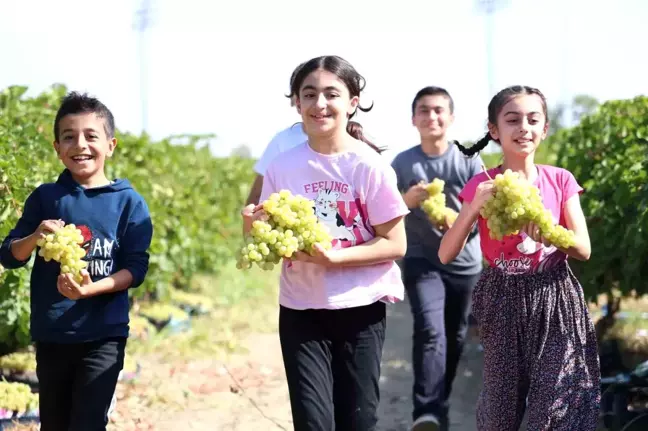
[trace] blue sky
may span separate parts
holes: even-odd
[[[485,18],[476,11],[474,0],[401,0],[376,7],[376,1],[328,0],[322,3],[293,0],[264,1],[152,0],[152,25],[146,37],[147,54],[148,132],[155,138],[182,133],[217,133],[213,151],[224,156],[241,143],[248,145],[257,156],[276,132],[300,119],[284,97],[290,74],[297,64],[317,55],[338,54],[350,61],[367,80],[365,104],[375,103],[374,109],[357,117],[372,138],[391,149],[390,155],[417,144],[417,135],[411,124],[410,102],[417,90],[426,85],[446,86],[456,101],[456,119],[451,136],[459,140],[477,139],[485,129],[486,107],[490,99],[485,36]],[[507,7],[495,15],[493,38],[494,89],[513,84],[525,84],[541,88],[552,105],[583,92],[604,100],[648,94],[648,60],[642,45],[648,38],[648,3],[643,0],[510,0]],[[134,17],[141,1],[129,0],[25,0],[5,2],[0,6],[0,86],[27,85],[34,94],[59,81],[71,89],[87,91],[101,98],[113,111],[120,129],[138,132],[142,126],[140,98],[139,37],[133,30]]]

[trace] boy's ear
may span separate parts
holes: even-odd
[[[450,126],[454,123],[455,119],[453,112],[452,114],[449,114],[447,122],[447,126],[449,127]]]
[[[54,140],[53,142],[53,146],[56,152],[58,157],[60,158],[60,153],[59,144],[57,140]]]
[[[117,145],[117,140],[114,136],[113,138],[109,140],[109,147],[107,153],[106,152],[107,157],[111,157]]]

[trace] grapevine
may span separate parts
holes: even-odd
[[[551,212],[544,207],[538,188],[520,178],[519,174],[508,169],[502,174],[498,174],[494,180],[495,193],[484,205],[480,212],[481,216],[487,220],[487,225],[492,239],[501,240],[504,236],[516,234],[529,222],[536,224],[540,230],[540,235],[550,243],[560,248],[569,248],[575,244],[575,237],[574,232],[560,225],[554,225]]]
[[[330,249],[332,240],[325,226],[319,222],[313,210],[314,202],[300,195],[293,195],[287,190],[283,190],[278,193],[271,194],[267,200],[262,203],[263,209],[267,216],[267,220],[255,220],[247,239],[247,243],[239,252],[238,256],[237,269],[249,269],[255,263],[264,270],[272,270],[275,264],[278,264],[283,257],[288,258],[292,257],[295,252],[302,251],[312,254],[314,244],[319,244],[326,249]]]
[[[88,262],[81,260],[87,252],[79,245],[83,242],[83,237],[81,231],[73,224],[68,224],[55,232],[47,235],[45,237],[38,240],[37,244],[40,248],[38,255],[42,257],[48,262],[52,260],[59,262],[61,266],[60,270],[62,274],[70,273],[76,282],[81,283],[83,279],[81,274],[81,270],[87,268]]]
[[[452,209],[446,206],[446,195],[442,192],[446,182],[436,177],[432,182],[426,185],[426,190],[430,196],[422,202],[421,207],[428,217],[430,221],[436,225],[443,225],[447,219],[452,223],[456,220],[458,213]]]

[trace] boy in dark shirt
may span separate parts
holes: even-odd
[[[54,126],[54,147],[65,168],[55,183],[44,184],[35,189],[25,202],[23,215],[0,247],[0,263],[7,269],[20,268],[28,263],[40,239],[68,224],[73,224],[81,231],[87,266],[82,272],[83,280],[79,283],[69,274],[61,274],[61,264],[37,255],[31,275],[31,334],[36,346],[37,374],[39,381],[41,431],[105,430],[108,422],[108,412],[123,363],[129,328],[129,312],[128,289],[141,285],[148,270],[149,255],[147,251],[152,240],[152,225],[147,204],[126,179],[107,180],[104,169],[105,160],[112,155],[116,145],[114,117],[106,106],[96,99],[76,93],[70,93],[63,101],[57,113]]]

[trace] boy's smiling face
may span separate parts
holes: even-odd
[[[413,125],[417,128],[422,139],[437,138],[435,139],[443,138],[446,134],[450,125],[454,122],[454,117],[450,107],[450,99],[444,95],[439,94],[422,96],[416,103],[415,111],[412,120]]]
[[[59,134],[56,138],[54,145],[58,156],[77,182],[83,186],[90,187],[104,185],[109,182],[106,177],[104,171],[105,159],[112,156],[116,143],[116,138],[107,136],[104,118],[92,113],[71,114],[64,116],[59,122]]]

